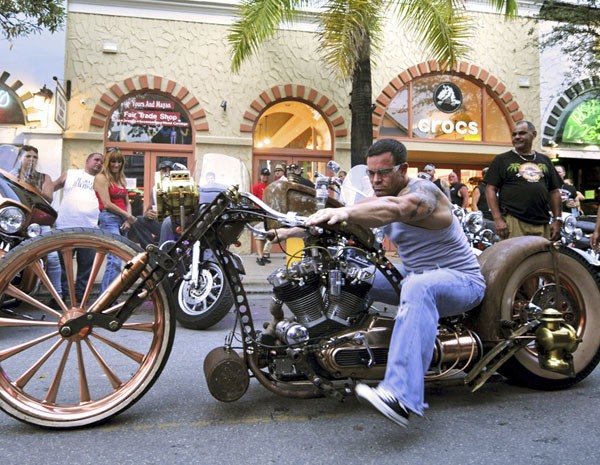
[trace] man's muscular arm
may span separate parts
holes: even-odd
[[[434,184],[424,181],[411,180],[407,186],[395,197],[391,196],[379,197],[351,206],[332,209],[323,209],[310,216],[306,222],[306,226],[311,226],[326,222],[331,225],[345,221],[360,224],[367,227],[379,227],[394,222],[416,223],[427,220],[434,215],[433,221],[438,218],[438,207],[443,195]]]

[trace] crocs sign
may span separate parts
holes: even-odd
[[[474,121],[465,121],[450,119],[423,118],[416,123],[419,131],[429,134],[437,134],[441,133],[448,134],[456,133],[462,136],[467,135],[475,135],[479,133],[478,123]],[[458,86],[451,82],[443,82],[435,87],[432,97],[435,106],[441,113],[455,113],[462,108],[463,100],[462,92]]]

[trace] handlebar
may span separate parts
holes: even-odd
[[[290,227],[303,227],[307,217],[299,215],[295,212],[282,213],[272,208],[257,197],[250,193],[246,192],[243,192],[239,194],[245,198],[246,198],[259,206],[264,210],[275,220],[283,225]]]

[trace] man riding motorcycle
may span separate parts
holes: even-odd
[[[452,210],[450,202],[433,184],[421,179],[410,179],[407,175],[407,151],[403,144],[390,138],[376,142],[367,152],[367,173],[377,198],[367,200],[352,206],[320,210],[307,219],[306,226],[351,222],[370,227],[386,226],[386,231],[397,246],[407,275],[402,282],[402,297],[392,339],[385,378],[379,386],[373,389],[364,384],[357,384],[355,391],[359,399],[367,401],[388,418],[402,426],[408,426],[409,411],[422,415],[426,405],[423,400],[424,390],[423,378],[431,362],[439,318],[459,314],[474,307],[481,302],[485,289],[485,283],[477,261]],[[373,287],[379,301],[386,300],[386,279],[380,279]]]

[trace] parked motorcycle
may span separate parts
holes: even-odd
[[[193,176],[186,170],[177,170],[172,172],[172,177],[157,183],[157,203],[162,215],[170,215],[171,227],[175,229],[172,237],[180,237],[181,225],[193,220],[194,215],[202,215],[202,211],[216,196],[230,185],[234,184],[247,191],[249,187],[249,176],[245,167],[239,159],[221,154],[209,154],[204,154],[202,165],[198,164]],[[184,243],[180,267],[183,272],[173,275],[172,287],[176,290],[177,302],[176,319],[184,327],[201,330],[209,328],[223,319],[233,307],[233,295],[218,263],[210,250],[201,247],[200,242]],[[240,275],[246,275],[241,257],[228,249],[230,259],[234,261]],[[160,246],[166,248],[173,245],[176,241],[170,241]],[[208,178],[207,173],[213,173]],[[198,180],[200,185],[196,186]]]
[[[471,247],[477,254],[499,241],[499,237],[490,229],[485,227],[485,220],[481,211],[475,211],[469,212],[457,205],[453,204],[452,207],[454,215],[458,218],[463,228],[463,231]]]
[[[9,171],[15,167],[18,155],[18,148],[14,146],[2,146],[0,161],[0,257],[2,257],[9,251],[25,240],[40,235],[42,231],[41,226],[52,226],[57,218],[57,213],[49,203],[45,200],[37,189],[11,175]],[[43,266],[44,260],[31,264],[14,278],[15,296],[0,295],[0,315],[16,315],[12,307],[15,303],[15,298],[19,298],[23,294],[31,294],[36,288],[39,282],[35,273],[36,267]]]
[[[222,401],[234,401],[245,395],[251,376],[271,392],[298,399],[324,395],[340,399],[350,394],[357,380],[373,383],[383,378],[394,317],[374,312],[367,299],[376,273],[381,273],[399,293],[402,276],[389,260],[370,230],[354,223],[310,228],[304,258],[288,268],[280,268],[271,277],[274,298],[271,308],[271,321],[259,329],[236,267],[226,249],[242,235],[245,225],[265,220],[291,227],[304,227],[304,218],[295,212],[317,208],[314,196],[309,198],[299,185],[290,182],[280,201],[287,206],[284,214],[233,186],[220,194],[168,250],[150,247],[142,253],[136,245],[120,236],[83,229],[66,230],[26,241],[0,261],[0,292],[12,292],[12,279],[29,264],[52,251],[69,254],[74,246],[96,248],[97,259],[89,279],[94,281],[107,253],[116,255],[127,263],[122,273],[103,294],[94,299],[88,293],[76,308],[60,302],[58,308],[51,308],[32,298],[28,302],[39,317],[36,321],[0,319],[0,328],[21,327],[0,340],[0,407],[11,416],[29,423],[52,428],[71,428],[100,423],[120,413],[139,401],[158,378],[169,356],[175,332],[174,301],[169,282],[188,246],[196,242],[214,254],[234,295],[236,322],[224,345],[211,350],[203,364],[210,394]],[[498,371],[517,384],[539,389],[562,389],[574,385],[590,374],[600,360],[600,295],[596,276],[576,252],[537,237],[507,239],[483,251],[479,258],[488,286],[482,305],[462,316],[441,320],[434,355],[427,381],[454,382],[457,378],[474,391]],[[101,381],[90,388],[90,378]]]
[[[590,246],[590,237],[595,228],[596,217],[578,217],[568,214],[564,214],[561,230],[561,243],[571,248],[580,255],[600,274],[600,253]]]

